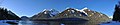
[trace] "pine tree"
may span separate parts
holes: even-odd
[[[0,20],[20,20],[20,18],[16,15],[10,11],[7,10],[7,8],[1,8],[0,6]]]
[[[120,1],[118,5],[115,5],[115,11],[113,17],[113,19],[111,20],[116,21],[120,21],[120,7],[119,9],[120,5]]]

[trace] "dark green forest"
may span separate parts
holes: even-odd
[[[20,18],[12,12],[9,10],[6,9],[8,8],[0,8],[0,20],[20,20]]]

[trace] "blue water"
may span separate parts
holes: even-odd
[[[20,21],[17,22],[17,20],[0,20],[0,25],[12,25],[8,23],[5,22],[9,21],[14,22],[18,23]]]
[[[23,20],[0,20],[0,25],[79,25],[79,23],[84,23],[84,21],[80,22],[76,21],[35,21]],[[6,23],[8,21],[13,22],[18,24],[14,24]]]
[[[48,22],[49,21],[35,21],[23,20],[17,21],[19,20],[0,20],[0,25],[49,25]],[[9,21],[14,22],[19,24],[10,24],[5,22]],[[65,24],[60,24],[63,25]],[[46,22],[47,22],[47,23],[46,24]]]

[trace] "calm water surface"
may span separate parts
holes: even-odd
[[[23,20],[24,21],[20,20],[22,21],[14,20],[0,20],[0,25],[78,25],[84,23],[84,21],[81,22],[77,21],[35,21]],[[19,24],[14,24],[4,23],[6,22],[9,21],[14,22]]]

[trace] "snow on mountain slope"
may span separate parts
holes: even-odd
[[[85,13],[85,15],[89,15],[83,10],[89,9],[86,7],[80,10],[76,9],[75,10]]]
[[[60,13],[59,12],[59,11],[54,10],[56,9],[46,10],[46,9],[42,11],[44,12],[40,12],[39,14],[33,16],[32,18],[35,19],[44,19],[42,18],[47,19],[51,18],[49,19],[62,18],[74,18],[72,17],[77,18],[83,18],[89,20],[91,22],[97,23],[97,24],[101,22],[101,21],[105,21],[109,19],[108,16],[107,16],[104,14],[91,10],[86,7],[84,8],[80,10],[79,10],[75,8],[68,8],[66,9]],[[54,15],[55,15],[55,16],[54,17]],[[99,21],[98,22],[98,20],[99,20]],[[97,22],[94,22],[95,21]]]
[[[44,10],[36,15],[35,15],[32,17],[30,17],[34,20],[35,19],[43,19],[53,17],[59,13],[57,10],[53,9],[49,10],[45,9]]]
[[[51,9],[50,11],[52,16],[54,16],[58,14],[60,12],[54,9]]]

